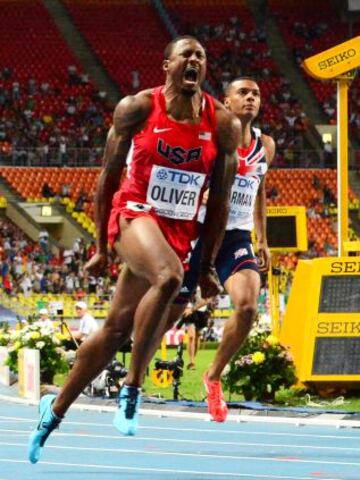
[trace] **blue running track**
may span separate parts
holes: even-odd
[[[48,440],[39,463],[35,465],[29,464],[26,457],[28,435],[36,425],[38,416],[36,407],[0,401],[0,480],[159,480],[219,480],[236,479],[251,480],[260,479],[283,480],[360,480],[360,430],[353,428],[336,428],[332,426],[302,426],[268,423],[244,423],[228,422],[224,424],[217,424],[198,419],[141,416],[139,434],[134,437],[122,437],[112,425],[112,413],[104,413],[71,410],[58,431],[54,432]]]

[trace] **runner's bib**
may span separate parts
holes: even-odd
[[[260,182],[260,179],[252,176],[244,176],[236,175],[232,188],[230,198],[230,208],[228,220],[227,229],[234,227],[239,224],[239,219],[252,219],[256,198]]]
[[[201,190],[205,182],[206,174],[202,173],[180,170],[154,165],[152,169],[147,191],[147,203],[152,206],[159,216],[182,220],[192,220],[195,216],[197,212]]]

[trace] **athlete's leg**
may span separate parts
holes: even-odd
[[[133,320],[136,309],[140,301],[150,286],[147,281],[134,275],[125,264],[120,275],[116,287],[115,294],[112,301],[109,313],[103,328],[91,336],[82,344],[77,353],[76,361],[64,386],[54,402],[53,407],[54,412],[59,416],[63,416],[68,408],[88,384],[92,380],[103,370],[123,343],[130,337],[133,327]]]
[[[189,358],[189,363],[187,366],[188,370],[195,367],[196,343],[196,330],[194,324],[189,324],[187,328],[187,350]]]
[[[121,345],[130,335],[132,330],[134,313],[139,302],[149,287],[149,283],[143,279],[136,277],[125,267],[118,280],[115,294],[108,317],[103,328],[94,334],[81,345],[78,352],[77,359],[66,383],[56,398],[52,395],[47,395],[42,398],[40,405],[40,420],[36,428],[30,435],[28,447],[28,458],[34,464],[39,460],[42,449],[49,435],[59,424],[63,416],[69,407],[89,382],[95,378],[108,363]]]
[[[177,255],[167,242],[158,225],[151,217],[141,217],[129,222],[121,218],[121,236],[118,251],[130,269],[135,275],[144,279],[149,283],[150,287],[141,300],[136,310],[134,318],[134,341],[128,375],[125,379],[125,384],[138,387],[142,384],[148,364],[152,357],[154,350],[160,343],[172,303],[181,286],[183,275],[182,265]]]
[[[229,294],[234,306],[234,312],[226,323],[224,329],[223,336],[213,362],[208,371],[208,377],[210,381],[219,380],[222,372],[224,368],[241,346],[246,338],[251,328],[257,312],[257,304],[260,288],[260,276],[256,271],[249,269],[244,269],[234,274],[228,278],[224,285]]]

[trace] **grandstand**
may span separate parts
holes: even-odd
[[[304,254],[287,254],[282,257],[283,268],[291,275],[299,258],[333,255],[337,252],[337,210],[336,139],[334,135],[326,150],[321,133],[336,122],[335,84],[315,81],[305,75],[299,63],[305,58],[360,33],[360,21],[356,14],[349,15],[343,3],[336,0],[318,0],[315,11],[312,1],[278,0],[162,0],[55,0],[58,9],[48,9],[47,3],[40,0],[3,0],[0,4],[2,48],[0,54],[0,220],[11,227],[0,232],[1,264],[13,267],[6,274],[2,270],[0,303],[21,313],[31,313],[41,305],[54,303],[61,297],[65,317],[72,317],[74,300],[87,296],[92,313],[101,318],[105,317],[118,269],[115,263],[111,262],[108,278],[93,286],[82,270],[95,232],[93,200],[106,134],[111,124],[113,106],[105,90],[99,89],[96,69],[103,70],[116,85],[118,98],[162,83],[163,77],[161,70],[162,52],[174,33],[195,35],[206,45],[209,59],[208,88],[220,98],[224,88],[232,77],[242,75],[253,76],[259,80],[263,104],[259,126],[277,141],[277,157],[267,179],[268,205],[305,205],[307,209],[309,251]],[[360,153],[360,89],[358,78],[350,89],[350,115],[351,147],[350,198],[351,238],[359,238]],[[71,267],[63,269],[65,245],[61,234],[54,236],[50,223],[34,224],[21,209],[22,202],[49,206],[72,224],[74,244],[77,238],[85,238],[80,252],[75,252]],[[87,48],[98,62],[90,78],[85,58],[68,40],[74,31],[83,38]],[[16,245],[7,250],[9,232],[16,228],[16,237],[31,222],[32,228],[28,227],[21,241],[32,246],[26,253]],[[56,278],[59,273],[59,290],[51,291],[49,280],[40,292],[34,286],[36,265],[38,278]],[[49,229],[49,251],[43,259],[38,234],[44,227]],[[33,277],[31,294],[27,295],[21,285],[23,275]],[[79,279],[77,287],[66,291],[66,279],[73,272]],[[14,260],[18,255],[22,260],[16,274]],[[52,194],[44,195],[48,186]],[[69,28],[69,36],[62,33]],[[58,28],[62,21],[65,29]]]

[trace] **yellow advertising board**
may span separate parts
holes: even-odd
[[[299,380],[303,383],[327,382],[336,383],[351,383],[360,382],[360,257],[329,257],[310,260],[300,260],[295,275],[288,303],[280,333],[281,341],[290,348],[294,358]]]
[[[270,250],[274,252],[290,252],[307,251],[308,247],[307,236],[306,211],[305,206],[272,206],[267,208],[267,237]]]
[[[360,66],[360,35],[354,38],[306,59],[303,63],[303,65],[307,73],[311,76],[318,79],[325,80],[335,78],[345,74],[350,71]]]

